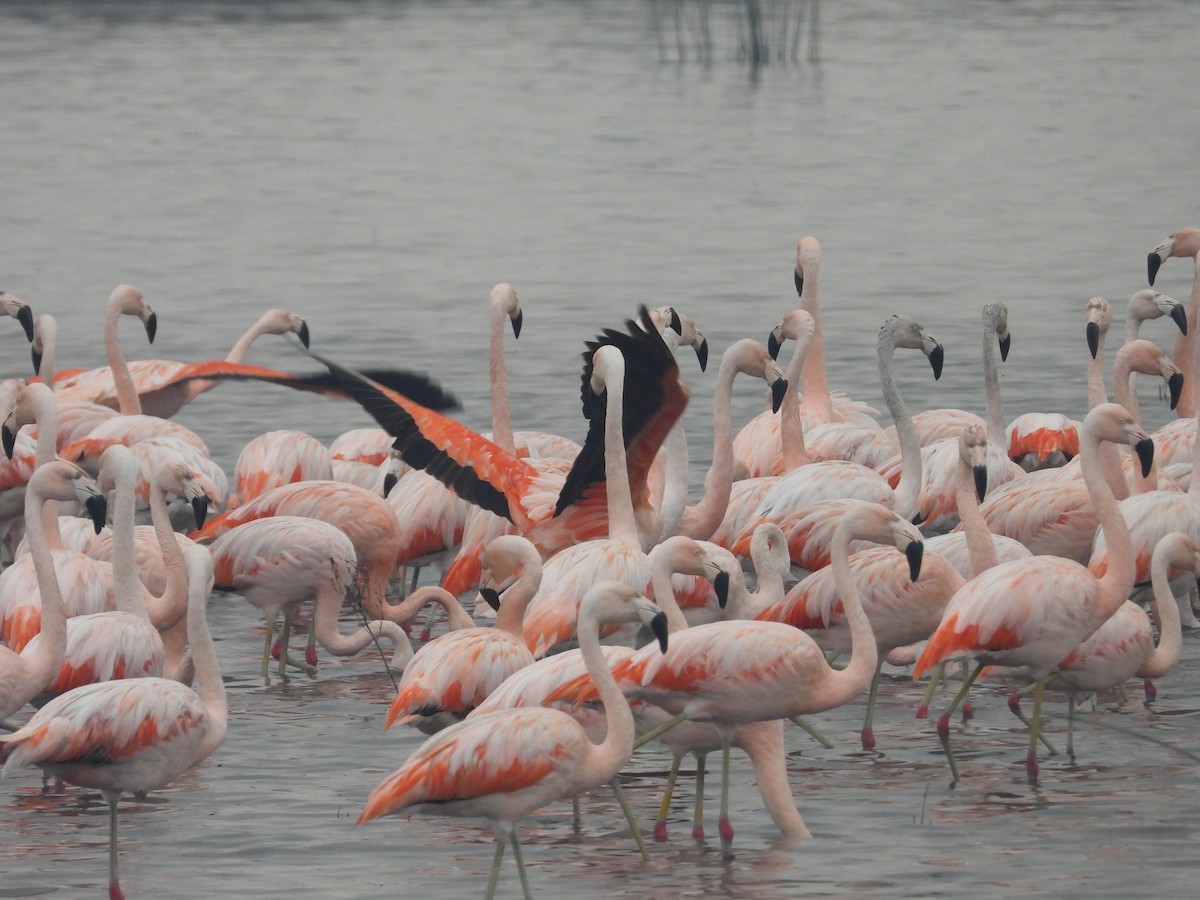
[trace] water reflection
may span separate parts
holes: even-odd
[[[694,60],[706,66],[714,61],[714,11],[716,16],[717,43],[732,41],[731,55],[735,60],[748,66],[752,80],[757,80],[761,69],[768,64],[798,64],[803,47],[806,62],[815,65],[819,62],[820,0],[740,0],[724,3],[707,0],[652,0],[651,6],[660,62],[682,63]]]

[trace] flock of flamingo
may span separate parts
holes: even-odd
[[[995,302],[982,307],[983,417],[960,408],[910,412],[894,378],[897,350],[919,350],[939,378],[943,347],[920,322],[894,314],[879,328],[878,368],[891,425],[884,429],[870,406],[829,388],[819,301],[820,243],[808,236],[797,244],[795,279],[799,300],[762,342],[740,339],[721,354],[712,407],[712,459],[698,503],[690,503],[683,412],[690,399],[674,351],[689,346],[704,370],[709,346],[693,320],[670,306],[647,311],[586,343],[580,396],[588,431],[583,445],[553,434],[513,431],[504,358],[506,322],[518,338],[523,318],[514,288],[502,283],[491,291],[491,434],[479,435],[446,414],[455,400],[423,376],[388,370],[359,373],[312,352],[305,321],[286,310],[269,310],[220,361],[126,361],[117,336],[122,317],[138,317],[153,342],[157,318],[138,290],[122,284],[109,297],[105,321],[108,367],[89,370],[55,369],[55,320],[0,291],[0,311],[18,320],[32,344],[34,376],[0,383],[0,526],[7,565],[0,574],[0,701],[2,775],[40,765],[49,791],[71,784],[98,790],[110,808],[109,897],[118,899],[118,801],[168,785],[222,744],[230,716],[205,609],[212,590],[236,591],[266,616],[261,673],[316,670],[318,647],[341,656],[391,644],[390,667],[402,671],[385,726],[411,725],[431,736],[367,796],[357,822],[412,811],[492,820],[497,842],[486,895],[494,895],[505,850],[511,846],[525,896],[531,896],[516,827],[534,809],[611,784],[644,856],[647,849],[617,777],[639,745],[658,739],[674,758],[652,836],[666,841],[668,812],[683,758],[698,758],[694,834],[701,836],[706,755],[721,752],[719,839],[727,854],[734,838],[728,807],[732,747],[748,753],[767,814],[785,836],[809,836],[788,787],[784,724],[866,697],[861,746],[874,749],[873,711],[883,664],[933,676],[913,707],[923,718],[947,663],[962,662],[962,683],[935,725],[955,782],[961,777],[951,746],[951,718],[983,670],[1013,678],[1012,712],[1032,693],[1026,776],[1037,783],[1045,690],[1064,692],[1070,705],[1139,677],[1153,701],[1153,682],[1178,664],[1200,560],[1200,478],[1191,478],[1198,461],[1200,229],[1185,228],[1150,251],[1149,284],[1168,257],[1192,259],[1197,271],[1188,306],[1148,288],[1132,296],[1108,398],[1103,361],[1111,305],[1097,296],[1084,307],[1089,411],[1081,423],[1054,411],[1005,420],[997,372],[1010,347],[1006,308]],[[230,482],[198,436],[169,417],[225,379],[258,379],[352,399],[378,422],[324,445],[301,431],[269,431],[245,445]],[[262,334],[290,334],[329,374],[302,376],[243,363],[249,345]],[[1134,373],[1163,378],[1179,418],[1152,435],[1140,426]],[[731,402],[739,373],[768,387],[766,408],[735,433]],[[1138,335],[1142,321],[1168,315],[1180,332],[1173,356]],[[446,631],[430,641],[428,619],[415,654],[409,632],[430,603],[446,610]],[[309,622],[303,659],[289,649],[294,624]],[[440,586],[416,586],[423,566],[441,569]],[[786,371],[775,361],[786,341],[795,343]],[[339,623],[349,614],[362,623],[350,634]]]

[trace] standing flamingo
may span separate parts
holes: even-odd
[[[634,723],[628,704],[605,665],[598,641],[601,623],[643,623],[652,625],[665,651],[667,638],[664,614],[629,586],[604,580],[593,586],[581,606],[579,635],[581,649],[604,704],[608,726],[603,742],[592,744],[583,728],[570,716],[558,710],[539,707],[505,710],[470,719],[444,730],[423,743],[399,769],[373,789],[358,820],[360,825],[376,817],[408,810],[460,817],[487,817],[496,823],[497,845],[487,889],[489,899],[494,895],[505,844],[511,841],[525,897],[532,897],[516,833],[517,823],[529,813],[551,801],[585,792],[613,779],[632,754]]]
[[[62,661],[67,641],[62,598],[42,516],[42,505],[51,500],[78,500],[88,507],[97,530],[102,526],[105,515],[105,501],[95,484],[76,467],[61,460],[41,467],[30,481],[25,500],[28,519],[32,523],[28,532],[30,552],[45,599],[45,607],[41,620],[40,642],[19,652],[0,645],[0,720],[5,719],[42,692],[58,671]]]
[[[1,775],[10,776],[21,766],[36,765],[69,783],[99,790],[109,808],[109,900],[125,900],[118,878],[117,822],[119,797],[125,792],[140,796],[169,783],[210,755],[223,742],[227,724],[225,691],[204,610],[212,580],[211,558],[206,548],[192,547],[185,553],[189,585],[188,626],[198,685],[197,691],[166,678],[145,678],[88,685],[59,696],[39,710],[23,727],[8,735],[0,735],[0,754],[5,760]]]
[[[1109,569],[1098,579],[1079,563],[1062,557],[1040,556],[995,566],[965,584],[948,602],[943,619],[917,662],[913,677],[919,677],[932,666],[947,659],[973,658],[979,663],[945,714],[939,718],[937,730],[950,762],[954,783],[959,779],[949,742],[949,717],[984,665],[1028,666],[1034,678],[1034,707],[1026,769],[1031,783],[1036,783],[1038,772],[1036,751],[1045,683],[1069,652],[1088,637],[1126,600],[1133,585],[1134,559],[1128,531],[1098,459],[1102,441],[1134,445],[1146,473],[1153,459],[1153,443],[1131,414],[1119,404],[1103,404],[1093,409],[1084,420],[1080,454],[1087,491],[1099,513],[1109,549]]]

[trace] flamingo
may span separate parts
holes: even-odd
[[[1102,470],[1098,454],[1102,441],[1134,445],[1145,473],[1153,460],[1153,443],[1131,414],[1119,404],[1103,404],[1090,411],[1081,430],[1081,458],[1086,489],[1099,514],[1109,549],[1109,569],[1100,579],[1076,561],[1052,556],[1038,556],[995,566],[965,584],[948,602],[943,619],[917,662],[913,677],[919,677],[934,664],[953,658],[975,658],[979,663],[949,708],[938,720],[937,730],[950,762],[954,784],[959,779],[949,742],[949,716],[985,664],[1029,667],[1034,679],[1034,708],[1026,770],[1031,783],[1036,783],[1038,772],[1036,750],[1045,682],[1069,652],[1096,630],[1127,599],[1134,580],[1133,553],[1127,528]]]
[[[105,516],[105,501],[97,486],[77,467],[61,460],[44,466],[31,478],[25,500],[28,518],[32,524],[28,532],[31,553],[45,598],[45,609],[41,621],[41,641],[20,651],[0,645],[0,720],[7,718],[43,691],[61,666],[67,640],[62,598],[42,514],[42,506],[52,500],[78,500],[88,508],[97,530],[102,526]]]
[[[878,504],[856,502],[846,511],[835,535],[832,565],[850,625],[852,640],[850,661],[843,670],[832,669],[818,645],[805,632],[783,623],[758,620],[714,623],[689,628],[672,637],[671,648],[658,659],[641,649],[612,671],[625,694],[656,704],[674,715],[638,741],[645,741],[685,720],[715,723],[722,735],[722,783],[719,828],[723,849],[729,851],[734,833],[728,817],[729,752],[732,729],[739,725],[793,717],[834,708],[849,702],[868,688],[877,664],[876,642],[849,564],[850,543],[857,539],[895,545],[907,557],[912,581],[919,576],[923,546],[919,530],[900,516]],[[551,701],[574,695],[578,701],[590,699],[590,691],[574,682],[551,694]]]
[[[251,521],[223,534],[211,544],[216,589],[239,593],[266,614],[267,624],[262,675],[266,678],[275,620],[281,608],[284,612],[283,643],[279,657],[281,678],[288,662],[287,645],[294,609],[309,599],[314,601],[313,634],[325,649],[337,656],[348,656],[359,652],[381,636],[393,643],[392,665],[405,666],[412,655],[411,643],[401,627],[392,621],[368,621],[352,635],[341,634],[336,619],[357,572],[356,552],[350,539],[337,527],[319,519],[288,515],[278,515]],[[306,658],[308,665],[315,665],[315,653]]]
[[[1200,252],[1200,228],[1188,227],[1177,231],[1161,242],[1147,256],[1148,282],[1153,287],[1159,267],[1168,259],[1173,257],[1186,258],[1194,261],[1195,271],[1187,314],[1188,327],[1177,340],[1172,357],[1175,364],[1184,374],[1184,391],[1176,408],[1179,418],[1190,420],[1200,411],[1200,393],[1197,394],[1195,356],[1200,316],[1200,261],[1197,257]]]
[[[411,754],[404,765],[372,790],[358,819],[359,826],[377,817],[408,810],[460,817],[486,817],[496,823],[497,845],[486,894],[494,896],[505,844],[511,841],[525,897],[532,897],[515,830],[520,819],[552,800],[580,794],[613,779],[632,754],[634,725],[629,706],[604,663],[599,644],[599,625],[640,622],[652,625],[664,650],[667,646],[665,615],[632,587],[603,580],[589,590],[580,611],[580,647],[604,705],[608,730],[602,743],[594,744],[574,718],[558,710],[540,707],[504,710],[467,720],[435,734]]]
[[[489,592],[498,608],[495,627],[476,627],[450,631],[422,647],[405,670],[385,723],[385,729],[397,724],[414,724],[424,733],[431,734],[456,721],[460,721],[510,675],[533,662],[534,658],[522,637],[522,621],[527,606],[541,580],[542,564],[536,549],[527,539],[516,535],[503,535],[490,542],[483,555],[482,592]],[[520,572],[518,581],[507,589],[501,602],[491,585],[505,582]]]
[[[1172,531],[1155,544],[1150,565],[1153,594],[1153,606],[1159,621],[1159,643],[1155,645],[1150,618],[1138,603],[1126,601],[1085,641],[1070,652],[1047,682],[1048,689],[1067,692],[1069,704],[1067,756],[1074,761],[1073,731],[1074,711],[1078,698],[1120,685],[1135,675],[1146,680],[1148,702],[1155,698],[1151,679],[1163,677],[1179,663],[1182,646],[1181,625],[1178,608],[1169,583],[1170,572],[1187,572],[1192,580],[1200,569],[1200,545],[1192,535]],[[1016,708],[1016,694],[1010,697],[1010,707]]]
[[[6,315],[17,319],[25,332],[27,338],[31,343],[34,339],[34,320],[32,309],[23,301],[11,294],[0,290],[0,315]]]
[[[144,678],[88,685],[59,696],[40,709],[23,727],[8,735],[0,735],[0,755],[5,759],[0,775],[10,776],[21,766],[35,765],[70,783],[99,790],[109,809],[109,900],[125,900],[118,878],[118,801],[123,792],[142,796],[175,780],[188,769],[207,758],[223,741],[228,723],[225,691],[204,611],[212,577],[211,558],[205,548],[189,547],[185,554],[189,585],[188,626],[198,685],[197,691],[165,678]]]
[[[309,480],[332,480],[333,468],[329,452],[319,441],[302,431],[288,429],[267,432],[254,438],[244,446],[235,464],[236,504],[231,499],[231,505],[239,505],[254,499],[269,489],[285,484]]]
[[[347,482],[369,489],[374,489],[379,482],[380,467],[387,461],[398,459],[391,448],[394,438],[381,428],[368,427],[352,429],[339,435],[330,445],[329,451],[334,479]],[[408,467],[401,462],[393,474],[397,480]],[[390,491],[381,491],[383,497]]]

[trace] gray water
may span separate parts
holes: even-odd
[[[1145,281],[1145,253],[1170,232],[1196,222],[1192,181],[1200,123],[1194,113],[1196,6],[1182,2],[821,2],[816,62],[808,60],[813,12],[801,4],[593,2],[423,3],[9,3],[0,8],[0,286],[60,319],[60,366],[100,366],[102,301],[122,281],[139,286],[161,317],[153,349],[135,328],[122,328],[128,355],[190,360],[221,356],[264,307],[283,304],[308,318],[315,348],[345,362],[429,370],[462,399],[464,421],[486,429],[486,295],[498,280],[518,287],[527,323],[508,356],[516,426],[583,437],[577,382],[582,341],[646,304],[671,303],[694,316],[718,355],[735,338],[764,335],[794,301],[791,272],[796,239],[814,233],[825,246],[823,292],[831,385],[882,407],[873,367],[875,332],[887,313],[905,312],[924,322],[946,345],[946,372],[936,385],[920,361],[898,367],[912,405],[980,407],[979,308],[993,299],[1009,305],[1014,348],[1002,376],[1008,414],[1048,408],[1079,415],[1084,408],[1082,306],[1093,294],[1119,308]],[[683,786],[672,816],[673,839],[641,864],[608,794],[586,798],[580,834],[562,803],[531,817],[521,833],[537,896],[952,896],[1193,894],[1198,765],[1175,751],[1198,743],[1197,642],[1189,637],[1180,669],[1162,681],[1155,710],[1107,697],[1077,738],[1078,763],[1047,759],[1038,788],[1024,783],[1024,739],[996,687],[979,695],[977,720],[957,739],[966,778],[954,791],[929,723],[913,720],[914,687],[899,673],[885,687],[877,722],[879,754],[858,751],[859,704],[815,718],[837,743],[825,751],[794,729],[788,735],[792,789],[814,840],[781,844],[760,805],[744,760],[734,766],[735,859],[690,838],[691,786]],[[489,828],[422,816],[352,826],[368,791],[421,741],[416,732],[381,732],[391,688],[376,659],[323,660],[318,674],[264,687],[256,675],[261,623],[237,596],[217,596],[210,605],[232,713],[228,740],[212,759],[148,802],[123,806],[122,880],[130,897],[454,897],[481,894],[492,855]],[[107,816],[75,791],[44,798],[34,771],[0,785],[0,896],[100,896],[106,880]],[[301,427],[323,440],[370,422],[356,406],[227,384],[181,414],[229,471],[243,443],[268,428]],[[684,360],[695,490],[708,460],[712,378]],[[629,765],[627,790],[644,823],[652,821],[668,757],[647,748]],[[257,344],[251,361],[307,371],[312,365],[281,340]],[[26,372],[27,350],[15,324],[3,330],[5,372]],[[1175,260],[1161,270],[1159,289],[1186,300],[1192,270]],[[1154,428],[1170,416],[1143,378],[1145,420]],[[761,407],[760,391],[740,389],[735,412],[741,421]],[[1064,706],[1053,705],[1051,731],[1062,742]],[[500,895],[520,895],[509,861]],[[1146,335],[1171,342],[1169,326],[1154,322]]]

